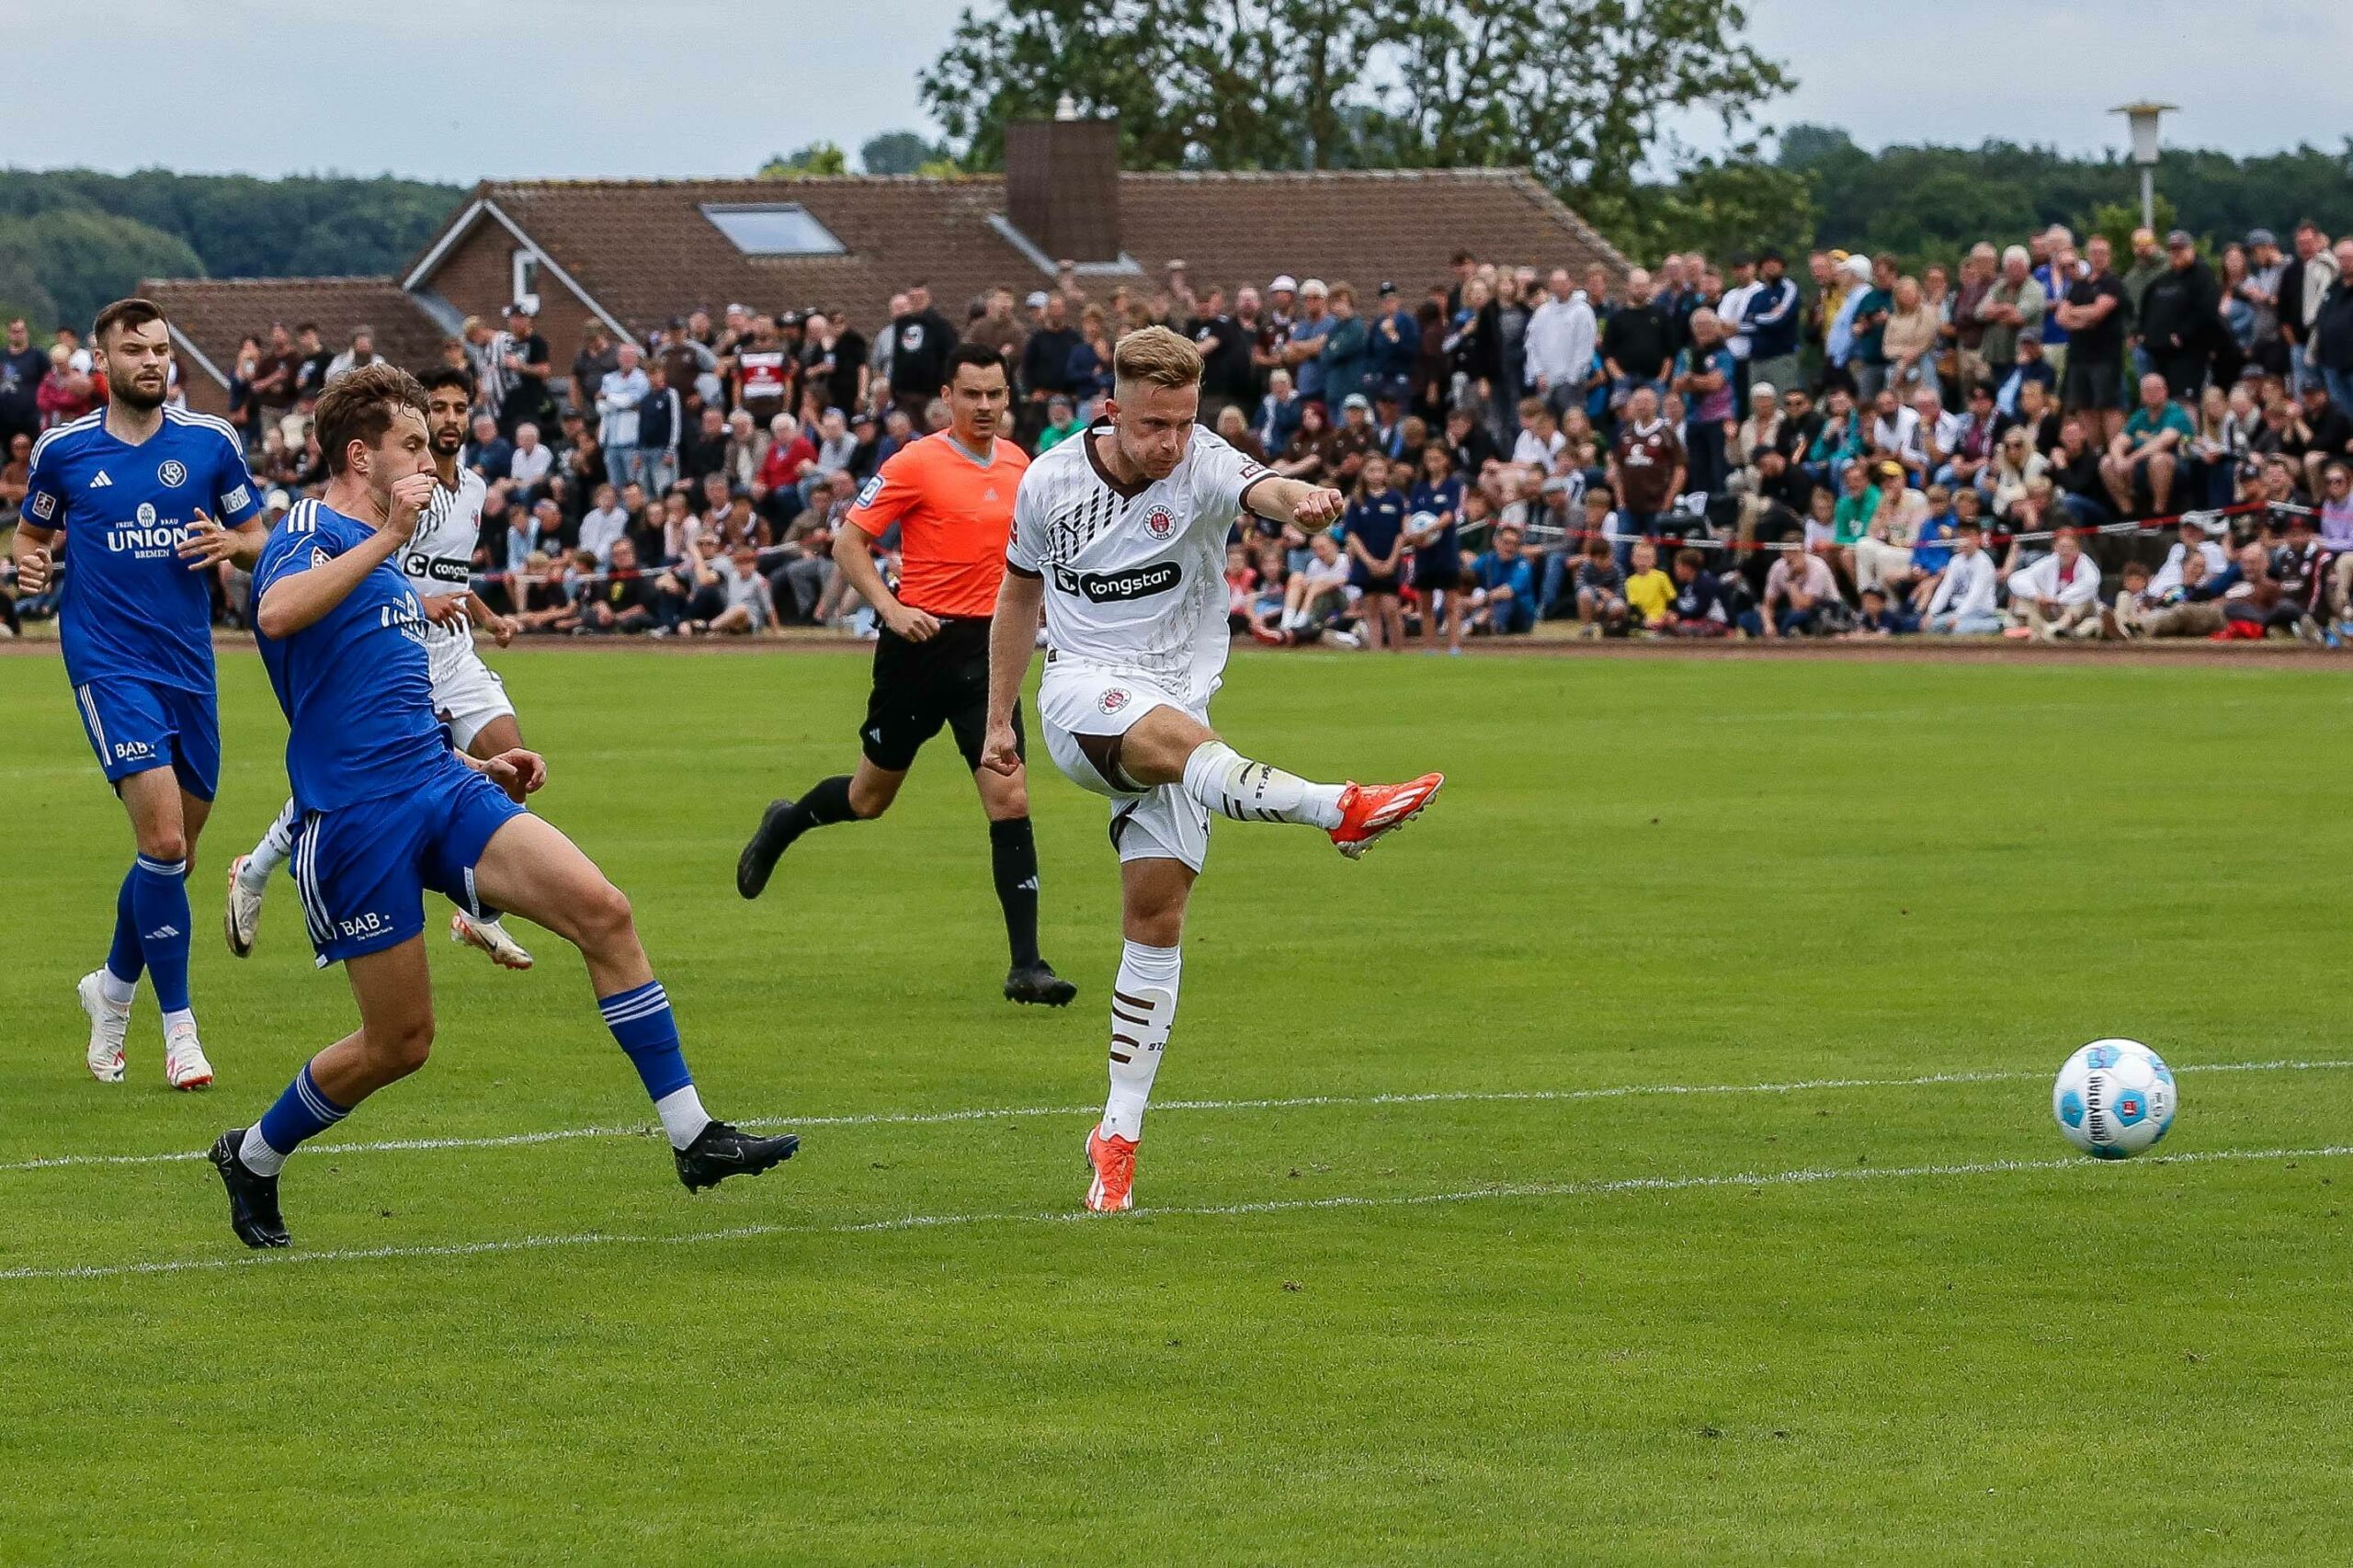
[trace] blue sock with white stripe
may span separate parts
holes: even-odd
[[[167,1016],[189,1009],[188,974],[191,916],[186,884],[188,868],[186,860],[164,861],[142,855],[136,858],[131,880],[131,903],[143,956],[152,976],[158,1005]]]
[[[133,903],[135,870],[127,872],[119,891],[115,930],[102,981],[109,994],[108,1000],[128,1006],[145,966],[138,920]]]
[[[348,1114],[348,1108],[335,1104],[320,1088],[307,1062],[278,1098],[258,1121],[247,1129],[240,1149],[240,1161],[259,1176],[277,1176],[291,1152],[302,1142],[337,1123]]]
[[[644,984],[598,1000],[599,1010],[616,1040],[636,1068],[675,1149],[686,1149],[712,1119],[704,1110],[683,1056],[676,1020],[663,986],[654,980]]]

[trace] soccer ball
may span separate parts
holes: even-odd
[[[2077,1147],[2101,1159],[2122,1159],[2147,1149],[2165,1136],[2179,1106],[2172,1072],[2151,1048],[2131,1040],[2109,1039],[2089,1043],[2073,1054],[2060,1071],[2053,1090],[2053,1112],[2062,1131]]]

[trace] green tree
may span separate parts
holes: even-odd
[[[1703,108],[1735,133],[1790,79],[1745,41],[1745,12],[1712,0],[1540,0],[1531,7],[1486,0],[993,0],[964,12],[947,49],[918,78],[925,103],[973,167],[998,166],[1006,120],[1051,114],[1065,91],[1084,112],[1119,117],[1124,160],[1132,167],[1529,166],[1572,200],[1631,200],[1640,169],[1665,145],[1661,127],[1675,112]]]
[[[59,324],[61,319],[55,301],[20,256],[0,251],[0,324],[22,316],[37,335],[46,334]]]
[[[1811,246],[1815,221],[1811,185],[1805,178],[1749,154],[1698,161],[1672,182],[1641,186],[1627,194],[1607,193],[1587,201],[1581,214],[1604,231],[1629,256],[1650,257],[1695,248],[1718,260],[1774,246],[1793,257]]]
[[[757,177],[765,179],[786,179],[845,175],[847,171],[846,155],[838,145],[829,141],[820,140],[810,143],[790,153],[772,155],[757,171]]]
[[[0,262],[12,262],[33,278],[54,302],[51,324],[71,324],[84,329],[103,305],[130,292],[143,277],[201,276],[205,267],[197,254],[183,241],[129,218],[77,208],[54,208],[31,216],[0,219]]]
[[[903,130],[883,132],[864,142],[859,150],[859,167],[867,174],[891,176],[916,174],[946,158],[947,150],[933,143],[915,131]]]

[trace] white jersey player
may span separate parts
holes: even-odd
[[[480,760],[522,746],[519,724],[498,676],[488,668],[475,649],[473,631],[479,624],[504,647],[515,633],[514,622],[492,611],[470,587],[486,486],[481,477],[457,461],[469,428],[472,386],[464,372],[443,369],[423,378],[428,399],[427,433],[439,483],[410,540],[395,559],[433,623],[429,648],[435,708],[457,748]],[[252,952],[268,878],[290,858],[299,812],[290,799],[256,847],[231,867],[224,927],[230,950],[240,958]],[[494,914],[480,919],[462,910],[452,915],[451,940],[476,947],[503,967],[528,970],[533,961]]]
[[[1190,889],[1205,860],[1211,815],[1321,827],[1351,859],[1420,812],[1444,780],[1434,772],[1400,785],[1315,784],[1236,754],[1206,722],[1229,652],[1222,572],[1226,531],[1243,510],[1313,531],[1338,520],[1341,494],[1274,474],[1196,424],[1203,361],[1190,341],[1157,326],[1124,337],[1114,354],[1115,390],[1101,422],[1034,460],[1020,484],[992,635],[989,715],[983,765],[1007,773],[1019,763],[1012,719],[1042,604],[1049,648],[1037,707],[1051,756],[1071,780],[1110,800],[1110,833],[1121,863],[1124,948],[1112,996],[1108,1104],[1086,1144],[1092,1175],[1086,1206],[1099,1212],[1131,1207],[1135,1152],[1151,1086],[1173,1026],[1181,969],[1180,936]]]

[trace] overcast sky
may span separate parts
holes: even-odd
[[[168,167],[191,172],[391,172],[461,183],[485,177],[748,175],[769,153],[827,137],[849,149],[881,130],[924,126],[913,79],[951,32],[955,0],[409,0],[372,6],[278,0],[0,0],[10,85],[85,84],[76,108],[22,100],[0,140],[0,158],[16,166]],[[2086,152],[2121,144],[2122,122],[2103,110],[2145,95],[2185,106],[2168,123],[2167,142],[2260,153],[2307,141],[2334,148],[2347,132],[2342,74],[2353,51],[2353,5],[2342,0],[1750,0],[1755,42],[1797,74],[1801,85],[1768,118],[1843,124],[1864,144],[2003,136]]]

